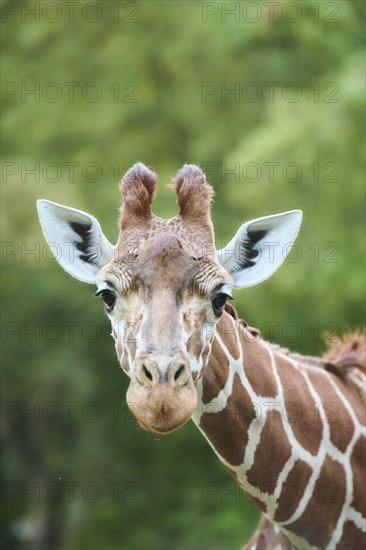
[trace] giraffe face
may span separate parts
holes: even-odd
[[[145,239],[140,239],[140,245],[131,252],[131,242],[119,247],[118,259],[114,259],[97,274],[98,295],[102,297],[106,311],[111,321],[116,350],[121,366],[131,379],[127,395],[127,403],[141,425],[145,428],[161,433],[172,431],[186,422],[196,409],[197,397],[194,382],[201,374],[207,362],[214,333],[215,324],[221,315],[232,286],[232,279],[214,258],[206,254],[199,258],[192,256],[192,248],[184,238],[184,232],[179,219],[165,221],[157,220],[150,225]]]
[[[232,286],[241,287],[254,285],[269,277],[281,264],[290,249],[301,223],[301,211],[294,211],[258,219],[242,225],[225,248],[217,252],[215,248],[213,228],[210,216],[210,207],[213,191],[201,170],[195,165],[185,165],[172,182],[180,210],[178,215],[170,220],[163,220],[153,215],[151,205],[155,195],[156,175],[139,162],[127,172],[121,183],[123,202],[119,222],[120,232],[117,244],[113,247],[103,234],[98,221],[87,213],[44,200],[37,201],[37,206],[43,232],[61,266],[79,280],[97,285],[96,295],[102,298],[111,323],[118,357],[122,367],[130,378],[127,401],[136,418],[144,428],[160,433],[167,433],[182,425],[190,418],[196,407],[197,396],[194,384],[207,364],[215,326],[230,295]],[[266,242],[275,246],[266,251]]]

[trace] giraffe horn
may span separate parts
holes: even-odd
[[[193,222],[195,221],[210,220],[210,207],[214,192],[212,187],[206,182],[206,178],[203,172],[198,166],[191,164],[185,164],[182,169],[178,171],[172,183],[172,187],[176,193],[178,202],[180,209],[181,218],[188,219]]]
[[[150,220],[151,216],[151,204],[155,197],[156,193],[156,185],[157,175],[153,172],[142,163],[138,162],[129,169],[121,180],[120,188],[123,198],[123,204],[121,209],[120,222],[120,228],[122,229],[129,225],[140,224],[144,221]]]

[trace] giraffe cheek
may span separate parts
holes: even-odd
[[[130,375],[131,371],[131,368],[127,353],[124,353],[121,361],[120,362],[122,368],[126,373],[126,374]]]
[[[122,367],[123,367],[122,363],[123,357],[123,347],[121,342],[119,341],[118,340],[115,344],[115,348],[118,359]]]
[[[118,360],[122,369],[124,370],[124,372],[130,376],[131,372],[131,366],[128,352],[125,348],[122,341],[118,340],[115,344],[115,348]]]

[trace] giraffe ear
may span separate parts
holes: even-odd
[[[301,226],[302,213],[299,209],[257,219],[246,223],[241,226],[232,240],[221,250],[217,252],[218,259],[221,265],[229,272],[233,279],[234,287],[241,288],[255,285],[270,277],[284,261],[290,250]]]
[[[97,272],[113,258],[113,247],[105,237],[98,222],[93,216],[81,211],[63,206],[47,200],[37,200],[37,206],[38,214],[44,235],[57,261],[71,275],[81,281],[94,284]]]

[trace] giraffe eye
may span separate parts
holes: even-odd
[[[113,310],[116,300],[115,296],[111,291],[107,289],[105,289],[98,291],[95,295],[95,296],[99,296],[101,297],[103,301],[107,311],[110,312]]]
[[[222,313],[224,309],[226,303],[228,299],[234,299],[229,295],[225,293],[221,293],[217,295],[212,299],[212,305],[213,311],[216,316],[220,316]]]

